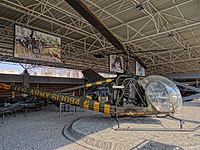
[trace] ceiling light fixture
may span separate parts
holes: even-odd
[[[145,8],[142,6],[142,2],[141,4],[137,4],[136,6],[136,10],[139,11],[143,10]]]
[[[173,33],[169,33],[168,36],[169,37],[173,37]]]
[[[105,58],[103,54],[99,53],[92,55],[97,58]]]

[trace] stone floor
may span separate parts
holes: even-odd
[[[200,149],[200,130],[193,132],[177,132],[155,131],[116,131],[110,128],[113,126],[113,128],[117,128],[117,125],[113,118],[107,117],[103,115],[93,115],[95,116],[82,118],[73,123],[70,134],[81,144],[85,144],[91,148],[99,149],[100,148],[106,149],[121,150],[139,148],[141,149],[149,147],[148,149],[164,149],[162,150],[169,149]],[[175,128],[179,129],[179,121],[174,120],[170,118],[165,118],[145,117],[133,117],[131,118],[120,118],[119,120],[120,124],[120,128],[128,129],[134,128],[138,129],[139,128],[148,128],[163,129],[163,127],[170,128],[170,129]],[[182,118],[190,122],[185,123],[183,127],[186,128],[193,128],[200,125],[200,107],[192,107],[184,106],[179,114],[174,115],[178,117]]]
[[[117,125],[114,119],[91,111],[84,111],[79,108],[76,114],[72,112],[64,112],[60,118],[58,108],[44,108],[39,111],[29,111],[27,117],[24,116],[24,112],[20,112],[17,117],[10,115],[6,116],[4,124],[0,124],[0,149],[5,150],[15,149],[16,150],[48,150],[52,149],[63,150],[68,150],[101,149],[114,149],[118,150],[133,149],[179,149],[200,150],[200,130],[190,133],[171,132],[151,131],[116,131],[110,128],[112,127],[117,128]],[[135,117],[137,118],[123,118],[119,119],[121,128],[150,128],[163,128],[163,126],[170,128],[179,128],[179,123],[171,119],[156,118],[152,117],[141,118]],[[184,124],[184,128],[192,128],[200,124],[200,107],[187,106],[183,106],[179,114],[174,115],[189,121],[189,123]],[[76,143],[69,140],[62,135],[62,130],[65,125],[69,125],[78,118],[81,118],[74,122],[69,133]]]

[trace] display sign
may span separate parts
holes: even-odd
[[[115,55],[110,55],[110,71],[118,73],[123,73],[124,72],[124,68],[123,57]]]
[[[145,70],[136,60],[136,75],[143,76],[145,76]]]
[[[14,57],[15,57],[40,60],[54,62],[61,62],[61,38],[38,31],[32,30],[21,26],[15,25],[15,40]]]

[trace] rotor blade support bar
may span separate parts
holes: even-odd
[[[107,79],[105,80],[99,81],[91,83],[87,83],[87,84],[74,87],[61,90],[60,92],[63,93],[69,91],[75,90],[78,89],[91,87],[95,85],[98,85],[96,86],[101,85],[105,83],[110,83],[114,80],[112,79]]]
[[[96,29],[118,50],[121,50],[126,51],[123,45],[114,35],[106,26],[88,7],[81,1],[83,0],[64,0],[72,7],[84,18]],[[146,66],[139,57],[136,56],[132,57],[146,69],[147,68]]]

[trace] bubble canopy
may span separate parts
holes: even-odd
[[[149,76],[144,78],[141,83],[142,83],[142,85],[145,90],[145,94],[148,101],[150,101],[150,102],[157,111],[162,112],[174,112],[180,109],[182,105],[182,97],[180,92],[177,86],[170,80],[166,78],[161,76],[153,75],[154,76]]]

